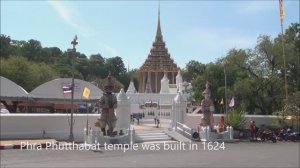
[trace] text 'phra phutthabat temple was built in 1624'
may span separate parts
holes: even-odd
[[[171,57],[169,53],[165,43],[163,39],[160,23],[160,10],[158,10],[158,22],[156,36],[149,54],[147,58],[144,63],[137,72],[137,74],[139,82],[139,86],[138,91],[141,93],[159,93],[161,89],[161,80],[164,76],[165,73],[167,75],[166,76],[169,80],[169,84],[175,84],[176,80],[176,76],[178,72],[179,68]]]

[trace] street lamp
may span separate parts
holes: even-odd
[[[72,46],[73,44],[72,55],[73,53],[72,60],[72,84],[71,88],[72,86],[71,99],[71,118],[70,129],[69,142],[73,142],[74,141],[73,128],[73,123],[74,125],[73,121],[74,107],[74,86],[75,88],[74,81],[74,59],[76,52],[76,48],[75,48],[78,43],[77,40],[77,36],[76,34],[73,40],[74,41],[71,41]]]
[[[225,114],[227,114],[227,109],[228,111],[227,106],[227,81],[226,66],[227,62],[225,58],[222,63],[223,63],[224,69],[225,83]]]

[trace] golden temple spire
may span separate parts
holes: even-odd
[[[162,41],[162,35],[160,23],[160,3],[159,1],[158,10],[158,23],[156,36],[155,40],[156,42],[161,41],[162,43],[163,39]]]

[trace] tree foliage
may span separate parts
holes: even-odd
[[[7,59],[1,59],[0,66],[1,64],[1,69],[0,74],[5,77],[13,81],[24,88],[25,90],[30,91],[41,84],[58,77],[58,76],[51,66],[47,65],[44,63],[36,63],[28,61],[26,58],[19,56],[14,56]]]
[[[63,51],[56,47],[43,47],[40,41],[32,39],[25,41],[12,40],[9,36],[1,34],[0,38],[1,46],[0,52],[1,66],[1,75],[6,77],[14,81],[23,87],[28,91],[30,91],[37,86],[43,83],[58,77],[65,78],[71,77],[73,69],[72,62],[74,62],[74,77],[88,81],[99,82],[95,84],[101,87],[101,83],[107,76],[109,72],[115,77],[116,85],[116,91],[118,92],[121,88],[128,87],[132,74],[127,73],[125,66],[121,57],[117,56],[109,58],[105,58],[100,54],[92,54],[89,58],[84,54],[79,52],[73,53],[73,50]]]
[[[220,100],[225,98],[225,75],[226,73],[227,85],[227,99],[230,100],[234,95],[235,99],[235,108],[241,111],[244,111],[250,114],[271,114],[274,112],[282,110],[285,104],[284,77],[285,70],[284,70],[282,45],[284,45],[286,62],[286,67],[288,91],[289,95],[293,95],[294,92],[299,91],[300,87],[299,81],[300,71],[300,23],[294,23],[287,29],[283,35],[279,35],[273,39],[270,36],[262,35],[258,37],[256,46],[252,49],[231,49],[225,57],[221,58],[214,63],[206,64],[202,71],[194,67],[199,67],[197,61],[190,61],[186,66],[185,75],[192,79],[193,93],[195,99],[199,101],[203,98],[201,94],[205,87],[205,82],[208,81],[212,84],[211,88],[212,92],[212,98],[215,104],[218,113],[220,108],[221,110]]]

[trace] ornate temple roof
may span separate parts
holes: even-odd
[[[157,71],[161,72],[168,71],[173,71],[177,72],[179,68],[178,67],[168,52],[168,50],[166,47],[166,45],[163,39],[160,22],[160,10],[158,10],[158,22],[156,35],[155,40],[152,45],[152,47],[148,56],[144,63],[140,68],[139,71],[146,71],[144,72],[151,71]]]

